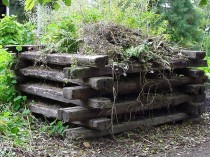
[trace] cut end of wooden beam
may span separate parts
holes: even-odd
[[[58,106],[43,104],[45,103],[36,102],[34,102],[30,104],[29,108],[32,113],[35,113],[40,114],[48,118],[58,118],[58,112],[59,108]]]
[[[88,100],[87,107],[93,109],[111,109],[113,104],[111,100],[108,98],[98,97],[100,98],[91,98]]]

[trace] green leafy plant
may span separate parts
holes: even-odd
[[[5,103],[10,103],[13,107],[13,109],[17,111],[25,101],[26,99],[26,97],[24,96],[20,96],[16,90],[15,91],[15,86],[16,82],[15,77],[11,69],[11,67],[13,63],[13,59],[12,55],[5,50],[1,48],[0,49],[0,94],[1,92],[0,99],[0,103],[4,104]]]
[[[46,29],[46,33],[43,35],[42,40],[43,44],[46,44],[47,48],[47,50],[51,51],[62,52],[73,53],[77,51],[79,44],[79,42],[77,38],[78,34],[77,33],[77,29],[75,25],[70,17],[65,17],[60,21],[54,22],[49,25]]]
[[[45,5],[51,3],[52,3],[54,8],[57,9],[59,6],[58,1],[60,0],[26,0],[25,3],[25,10],[28,11],[33,9],[36,4]],[[70,6],[71,4],[71,0],[61,0],[66,4],[64,5]]]
[[[33,33],[34,26],[29,23],[22,24],[16,21],[16,17],[14,16],[5,16],[4,18],[0,20],[0,45],[7,45],[12,44],[14,45],[33,44],[34,40],[34,31]]]
[[[50,122],[49,132],[50,134],[55,135],[63,135],[63,131],[67,128],[68,128],[68,126],[64,126],[62,122],[63,121],[58,121],[57,120],[53,121],[51,124]]]

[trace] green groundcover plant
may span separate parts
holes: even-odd
[[[0,45],[18,45],[29,44],[33,44],[34,40],[34,34],[33,29],[34,31],[34,27],[32,24],[28,23],[22,24],[18,22],[17,23],[16,16],[5,16],[4,18],[0,20]]]

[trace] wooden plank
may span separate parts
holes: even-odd
[[[22,84],[18,85],[18,90],[19,90],[28,94],[30,94],[40,96],[46,98],[47,98],[58,101],[66,103],[71,103],[71,101],[67,99],[66,100],[63,96],[63,93],[62,88],[58,88],[53,86],[42,84],[37,83],[31,84],[33,83],[28,83],[26,84]]]
[[[182,111],[186,112],[187,113],[196,117],[198,117],[202,115],[205,111],[205,103],[203,102],[195,103],[189,102],[191,103],[186,103],[180,106]]]
[[[5,48],[9,51],[16,52],[21,52],[33,50],[40,50],[38,49],[43,48],[43,46],[33,45],[5,45],[4,48]],[[21,49],[21,51],[18,51],[16,48],[17,46],[21,46],[22,51]]]
[[[190,95],[182,94],[178,94],[180,95],[175,95],[159,96],[149,97],[143,100],[139,101],[130,101],[119,103],[113,104],[112,102],[112,109],[94,110],[90,110],[86,108],[82,107],[77,107],[65,108],[61,109],[58,111],[58,115],[59,119],[64,121],[65,122],[81,121],[100,117],[109,116],[113,114],[119,114],[135,112],[143,111],[147,110],[151,110],[166,107],[164,108],[169,108],[169,107],[178,105],[185,102],[189,102],[193,99]]]
[[[170,89],[174,87],[181,86],[192,83],[196,84],[197,83],[203,83],[207,80],[206,76],[199,78],[181,77],[175,77],[168,79],[149,79],[142,85],[140,82],[139,78],[126,79],[123,81],[118,81],[117,85],[112,84],[112,80],[110,77],[110,81],[102,78],[105,81],[100,81],[100,79],[92,79],[95,81],[100,83],[96,84],[90,82],[91,86],[96,86],[93,88],[103,89],[99,91],[93,89],[89,87],[80,86],[74,87],[65,87],[63,91],[64,95],[65,98],[70,99],[86,99],[92,97],[101,96],[107,94],[112,94],[113,92],[113,88],[114,86],[118,94],[126,94],[135,93],[143,91],[145,92],[159,89]],[[106,85],[107,82],[107,87]]]
[[[82,80],[76,79],[68,79],[64,78],[64,74],[63,71],[55,69],[49,69],[38,67],[26,67],[28,68],[24,68],[19,70],[20,74],[24,76],[38,78],[46,80],[57,81],[55,82],[70,83],[79,85],[83,85],[86,83]]]
[[[68,79],[64,77],[64,74],[62,70],[57,69],[53,69],[38,67],[28,67],[19,70],[19,75],[22,75],[28,77],[38,78],[46,80],[48,80],[65,83],[65,84],[69,83],[79,85],[85,85],[89,86],[94,89],[99,90],[105,90],[113,87],[113,79],[110,77],[95,77],[84,80],[82,79]]]
[[[180,52],[184,55],[188,57],[190,59],[194,59],[199,60],[200,59],[204,59],[206,55],[206,52],[202,51],[198,51],[186,50],[181,50]]]
[[[91,97],[97,97],[100,93],[95,90],[94,89],[82,86],[76,86],[74,87],[64,87],[63,90],[63,94],[64,98],[68,99],[69,100],[78,99],[85,100]]]
[[[184,75],[185,76],[196,78],[198,78],[204,76],[205,72],[202,70],[196,69],[185,68],[181,69],[177,69],[175,72],[175,73]]]
[[[184,120],[190,117],[185,113],[179,112],[181,113],[177,113],[169,115],[165,115],[152,118],[143,119],[136,121],[131,121],[113,125],[114,126],[110,128],[112,129],[100,131],[96,130],[93,130],[81,127],[70,129],[66,129],[64,133],[66,138],[71,139],[75,139],[86,138],[84,139],[90,138],[94,138],[99,137],[110,134],[115,134],[131,130],[144,126],[154,126],[163,124],[168,123],[172,123],[176,121]]]
[[[52,105],[47,105],[43,103],[38,102],[36,103],[31,103],[29,106],[30,111],[33,113],[35,113],[43,115],[48,118],[58,118],[58,110],[60,107]]]
[[[205,93],[204,94],[205,90],[205,85],[203,84],[190,84],[186,86],[185,85],[184,89],[186,93],[196,95],[204,95]]]
[[[74,122],[74,124],[75,124],[86,127],[99,130],[103,130],[107,129],[111,127],[111,119],[104,117],[100,118],[93,119],[86,121],[82,121]]]
[[[88,99],[88,103],[85,105],[89,108],[94,109],[108,109],[112,108],[113,104],[113,103],[109,98],[99,97],[97,98],[92,98]]]
[[[106,91],[110,91],[110,89],[112,90],[114,85],[114,81],[112,77],[92,77],[94,78],[90,78],[86,81],[87,85],[88,85],[92,88],[96,90]]]
[[[49,54],[43,54],[42,52],[38,51],[32,51],[28,52],[24,52],[20,54],[20,58],[22,59],[35,61],[44,62],[44,63],[60,65],[67,66],[73,65],[84,66],[90,66],[103,67],[108,64],[108,56],[106,55],[96,55],[92,56],[88,55],[72,54],[63,53]]]
[[[65,77],[67,78],[76,79],[86,78],[111,75],[114,73],[115,74],[119,74],[124,75],[132,73],[138,73],[143,71],[142,65],[138,64],[130,64],[128,68],[129,69],[125,69],[121,68],[126,66],[125,65],[119,64],[120,65],[111,66],[113,65],[108,65],[103,68],[97,69],[99,68],[89,67],[72,67],[64,68]],[[191,67],[208,67],[207,60],[191,60],[189,61],[177,62],[171,63],[171,68],[173,69],[177,69]],[[165,68],[154,64],[152,67],[153,70],[166,70]]]

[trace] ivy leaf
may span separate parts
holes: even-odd
[[[64,5],[70,6],[71,4],[71,0],[64,0],[62,1],[66,4]]]
[[[200,1],[199,5],[202,6],[207,5],[207,0],[200,0]]]
[[[9,4],[9,0],[2,0],[3,4],[7,6],[8,8]]]

